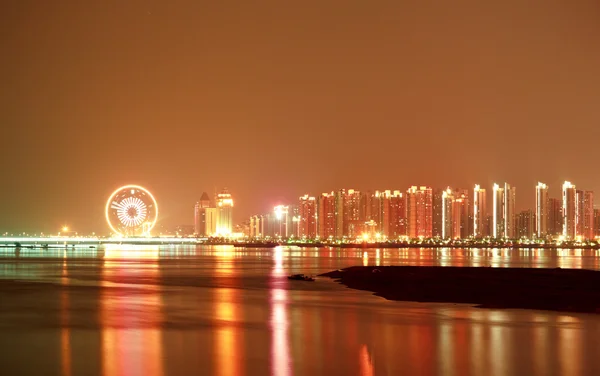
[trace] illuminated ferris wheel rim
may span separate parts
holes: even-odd
[[[109,226],[114,233],[119,235],[123,235],[123,232],[115,228],[112,223],[110,219],[110,215],[111,205],[116,195],[121,192],[127,190],[136,189],[141,191],[145,193],[152,200],[152,204],[154,208],[154,218],[148,227],[147,232],[149,232],[155,227],[158,217],[158,206],[156,200],[152,194],[145,188],[139,185],[131,184],[119,187],[111,193],[107,201],[105,209],[105,214],[106,220]]]

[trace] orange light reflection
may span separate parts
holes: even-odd
[[[159,277],[158,261],[158,247],[130,248],[121,245],[106,248],[102,273],[101,311],[100,322],[102,326],[101,341],[103,376],[127,376],[132,375],[159,376],[163,375],[163,355],[161,331],[158,326],[162,319],[162,301],[160,289],[156,286],[137,286],[144,292],[132,291],[124,291],[124,287],[110,281],[142,276],[151,280]],[[137,288],[128,284],[127,288]]]
[[[216,312],[217,318],[220,322],[216,334],[216,351],[217,357],[216,361],[217,365],[217,374],[225,376],[235,376],[243,374],[242,359],[242,347],[243,341],[238,321],[239,317],[237,302],[239,298],[239,290],[230,288],[221,288],[216,290]]]
[[[61,320],[61,353],[62,375],[67,376],[71,376],[72,372],[71,357],[70,330],[70,311],[69,292],[66,288],[68,284],[68,274],[66,250],[63,255],[63,263],[61,275]]]

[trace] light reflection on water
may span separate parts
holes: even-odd
[[[10,333],[0,337],[0,363],[18,374],[39,374],[40,368],[30,361],[26,349],[35,342],[37,362],[45,365],[44,374],[68,375],[87,374],[100,376],[190,374],[241,375],[257,374],[294,375],[314,374],[505,375],[600,374],[600,360],[595,353],[600,343],[600,321],[598,316],[522,310],[489,310],[460,305],[390,302],[365,292],[347,289],[326,279],[311,283],[288,281],[286,275],[298,272],[314,274],[353,265],[388,265],[393,264],[508,267],[580,267],[598,269],[598,253],[594,250],[558,250],[368,249],[325,249],[313,250],[284,248],[250,250],[231,247],[163,247],[123,248],[116,246],[97,250],[75,251],[67,250],[12,253],[0,250],[0,279],[15,279],[34,282],[38,288],[14,291],[15,285],[0,284],[0,330]]]
[[[159,327],[145,327],[150,322],[161,322],[161,316],[162,302],[160,286],[155,285],[144,294],[127,294],[118,289],[119,281],[138,274],[140,270],[122,263],[122,261],[142,263],[148,268],[142,269],[146,279],[157,280],[160,272],[157,261],[159,252],[158,247],[151,246],[140,249],[129,247],[122,249],[112,245],[104,251],[103,265],[101,269],[102,277],[100,284],[103,288],[100,294],[100,312],[103,376],[123,376],[136,375],[163,376],[161,331]]]

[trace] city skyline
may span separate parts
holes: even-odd
[[[468,189],[448,187],[444,189],[421,186],[411,186],[405,192],[388,190],[362,191],[344,188],[314,196],[307,194],[299,197],[299,202],[275,206],[275,214],[268,212],[251,216],[246,222],[242,223],[239,231],[252,238],[274,237],[334,240],[349,239],[425,239],[438,238],[451,240],[473,238],[518,239],[591,240],[600,235],[600,209],[594,207],[593,191],[579,190],[569,180],[562,184],[562,199],[548,196],[548,185],[539,181],[534,187],[535,199],[532,208],[516,211],[516,187],[506,182],[501,186],[494,182],[491,193],[492,209],[488,206],[489,192],[479,184],[474,185],[471,196]],[[300,229],[307,223],[313,223],[315,231],[309,235]],[[286,213],[285,217],[280,216],[282,212]]]
[[[19,228],[15,227],[11,228],[8,226],[0,229],[0,233],[55,233],[65,226],[81,233],[99,233],[108,232],[102,213],[91,214],[98,219],[96,223],[86,227],[80,226],[74,221],[69,219],[56,221],[55,226],[35,227],[30,225]],[[252,202],[266,202],[260,207],[236,199],[236,209],[232,217],[232,227],[239,225],[249,217],[263,211],[267,208],[292,202],[298,197],[296,196],[280,194],[273,195],[278,198],[269,198],[264,195],[255,198]],[[177,218],[169,220],[166,216],[160,216],[157,221],[157,226],[167,232],[180,226],[195,226],[196,221],[194,213],[190,214],[189,203],[178,202],[177,207],[183,207],[180,214]],[[538,187],[534,185],[533,189],[519,190],[519,198],[515,200],[515,219],[521,211],[530,209],[536,213]],[[548,184],[542,183],[545,187],[549,200],[558,200],[563,206],[563,183],[569,181],[563,181],[559,184]],[[493,188],[497,181],[493,181],[489,187],[482,184],[475,184],[486,190],[486,209],[489,214],[493,214]],[[464,186],[456,186],[444,185],[445,188],[431,187],[440,194],[448,187],[455,189],[465,189]],[[161,212],[173,213],[172,208],[163,204]],[[205,193],[200,190],[201,194],[193,201],[195,205],[202,200]],[[161,203],[165,202],[161,194],[153,190],[154,195],[159,199]],[[378,189],[357,189],[357,191],[375,191]],[[582,193],[593,193],[593,189],[585,189]],[[593,217],[593,212],[588,211],[587,220]],[[237,191],[233,194],[237,197],[244,196]],[[490,236],[493,232],[493,226],[489,226]],[[468,197],[473,200],[472,191]],[[247,209],[253,205],[256,209]],[[554,217],[549,211],[548,217]],[[600,202],[593,206],[600,207]],[[538,180],[535,184],[541,184]],[[404,194],[406,190],[401,190]],[[414,186],[409,184],[408,187]],[[489,217],[493,220],[493,216]]]

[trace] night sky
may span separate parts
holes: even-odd
[[[302,1],[86,1],[8,0],[0,4],[0,173],[0,231],[56,231],[65,223],[74,230],[107,232],[102,213],[108,195],[118,186],[132,182],[151,189],[160,204],[162,225],[193,224],[193,205],[203,192],[228,187],[236,200],[236,222],[280,203],[293,202],[304,193],[316,194],[341,188],[406,190],[409,185],[468,187],[478,183],[490,190],[493,182],[508,182],[517,187],[517,209],[532,208],[536,181],[549,183],[551,196],[558,197],[561,181],[570,180],[579,188],[595,190],[600,204],[599,156],[596,147],[600,134],[600,4],[597,0],[411,1],[306,0]]]

